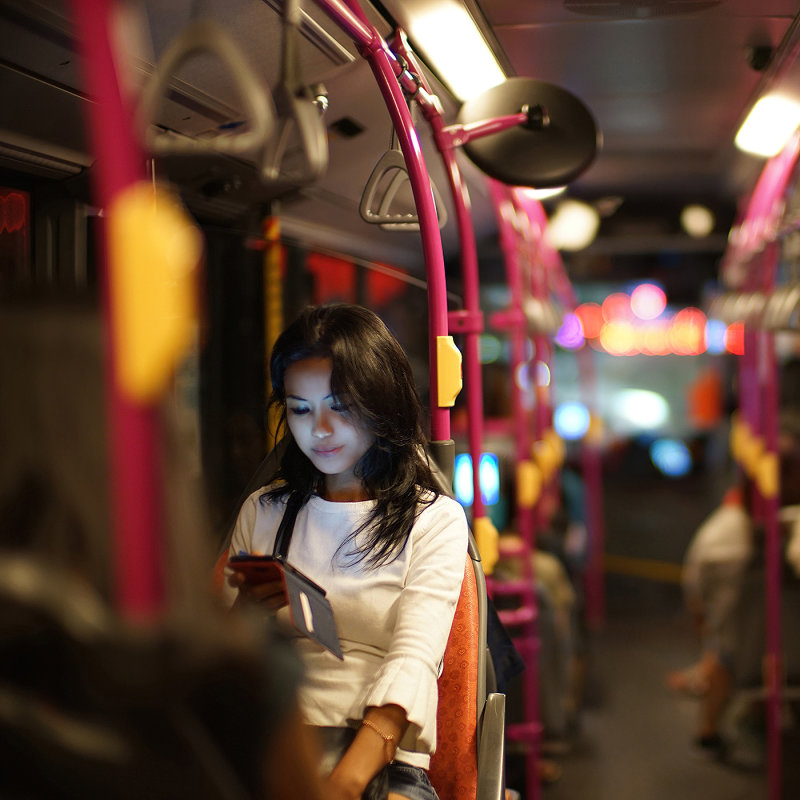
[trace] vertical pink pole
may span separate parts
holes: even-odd
[[[460,236],[461,258],[461,268],[465,314],[459,315],[455,311],[450,317],[453,330],[460,330],[464,336],[464,365],[466,377],[466,390],[468,441],[473,471],[473,519],[484,517],[486,513],[481,491],[480,472],[480,460],[483,448],[483,421],[484,415],[482,391],[482,378],[479,351],[480,334],[483,330],[483,317],[480,307],[477,250],[470,212],[470,200],[452,149],[440,149],[449,178]],[[437,117],[438,125],[441,126],[441,119]]]
[[[779,800],[782,793],[781,685],[782,665],[781,600],[782,552],[779,518],[780,488],[778,496],[764,497],[762,501],[765,532],[765,552],[764,556],[766,591],[765,605],[766,617],[766,642],[765,679],[767,694],[767,728],[769,795],[770,800]],[[770,331],[763,331],[759,334],[762,340],[764,361],[764,395],[763,432],[766,452],[778,454],[778,364],[775,348],[774,334]],[[763,259],[762,288],[766,291],[773,290],[779,255],[778,246],[773,243],[767,246]]]
[[[547,335],[537,331],[532,337],[533,349],[528,378],[531,383],[535,401],[532,425],[532,442],[537,442],[543,439],[544,433],[549,429],[551,421],[551,411],[549,401],[549,387],[543,388],[539,386],[538,366],[543,363],[549,371],[552,365],[552,348]],[[526,243],[525,254],[528,264],[529,295],[543,303],[549,302],[549,292],[542,244],[539,240],[541,233],[535,219],[529,212],[527,203],[518,189],[513,194],[517,206],[527,221],[524,239]],[[534,528],[540,532],[547,522],[543,515],[544,503],[538,502],[534,510]],[[558,476],[554,473],[542,490],[543,494],[550,495],[557,490],[556,483]]]
[[[106,387],[110,432],[110,476],[112,503],[116,598],[119,609],[129,619],[144,621],[154,617],[161,608],[164,599],[160,570],[162,555],[160,544],[160,489],[156,410],[152,407],[138,404],[121,393],[117,378],[117,331],[109,290],[115,277],[104,235],[98,249],[105,266],[101,270],[102,308],[107,338],[108,377]],[[121,91],[110,39],[114,6],[113,0],[73,0],[77,35],[81,48],[86,86],[90,96],[88,128],[96,163],[93,173],[96,202],[108,214],[118,193],[145,175],[143,157],[133,133],[132,109]]]
[[[740,226],[738,240],[728,251],[722,267],[723,275],[731,274],[740,260],[750,261],[748,273],[733,282],[740,288],[770,292],[775,288],[779,255],[778,246],[771,240],[782,209],[780,202],[800,151],[800,133],[796,133],[781,152],[767,163],[756,185]],[[767,696],[768,796],[770,800],[780,800],[782,793],[782,744],[780,720],[782,656],[781,614],[781,583],[782,561],[779,520],[780,497],[765,497],[754,489],[754,516],[765,525],[765,618],[766,632],[765,677]],[[739,385],[741,414],[753,435],[763,435],[766,452],[778,453],[778,364],[772,332],[750,330],[745,326],[745,354],[740,358]],[[758,251],[767,246],[762,256]]]
[[[431,438],[433,442],[445,442],[451,440],[449,408],[439,405],[438,386],[438,337],[448,336],[447,300],[444,261],[436,211],[429,178],[419,143],[405,100],[386,55],[382,50],[378,50],[369,61],[376,76],[382,76],[379,82],[386,103],[391,115],[405,159],[418,213],[423,252],[425,257],[428,297],[429,335]]]
[[[605,546],[602,465],[600,444],[588,436],[581,445],[581,467],[583,476],[586,506],[586,522],[589,539],[589,555],[584,583],[587,623],[593,629],[601,628],[605,620],[605,599],[603,558]],[[541,260],[547,265],[550,283],[564,307],[573,310],[577,305],[577,298],[567,275],[561,256],[540,237],[539,248]],[[595,415],[597,403],[597,378],[592,352],[585,345],[576,353],[579,375],[581,398],[585,406]],[[547,222],[546,215],[540,202],[525,197],[523,202],[529,216],[543,233]]]
[[[479,354],[480,336],[484,329],[483,315],[480,306],[479,279],[477,248],[471,216],[471,201],[455,157],[453,138],[446,131],[441,109],[436,98],[428,99],[430,89],[414,53],[408,48],[405,35],[397,31],[391,42],[393,51],[405,60],[419,79],[426,94],[418,91],[414,97],[431,127],[436,145],[445,166],[459,233],[460,256],[464,310],[451,312],[448,316],[450,332],[463,334],[463,359],[466,381],[466,398],[468,447],[472,462],[473,503],[472,508],[473,521],[485,517],[486,511],[481,489],[480,462],[483,450],[483,423],[484,417],[481,364]]]
[[[540,689],[538,615],[533,558],[535,543],[534,509],[521,505],[518,492],[515,509],[518,532],[523,542],[521,557],[523,565],[521,586],[518,591],[524,603],[519,615],[527,620],[522,624],[525,635],[515,642],[525,661],[526,669],[523,695],[525,723],[510,726],[506,729],[508,738],[527,742],[529,749],[526,760],[526,785],[528,800],[539,800],[541,789],[538,767],[540,755],[541,733],[539,698]],[[503,252],[508,286],[511,295],[509,311],[492,316],[493,320],[508,331],[511,345],[510,368],[513,432],[516,444],[516,466],[531,458],[531,425],[517,381],[518,370],[525,363],[526,323],[522,307],[524,292],[523,272],[521,262],[521,244],[508,214],[516,214],[511,189],[491,179],[489,184],[498,221],[501,247]],[[497,592],[504,586],[499,582],[495,584]]]

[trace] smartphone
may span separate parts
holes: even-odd
[[[227,564],[232,570],[243,573],[249,582],[255,584],[273,581],[282,581],[292,623],[299,632],[317,642],[341,660],[343,656],[333,613],[324,589],[299,570],[281,558],[269,555],[254,555],[245,552],[229,558]]]
[[[284,562],[280,559],[270,555],[256,555],[248,553],[243,553],[228,558],[227,566],[234,571],[244,574],[247,581],[252,584],[260,584],[270,582],[283,581]]]

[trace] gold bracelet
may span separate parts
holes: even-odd
[[[379,735],[386,745],[394,746],[395,742],[395,735],[387,734],[382,731],[370,720],[366,718],[362,718],[362,726],[365,726],[369,728]],[[394,757],[393,751],[390,755],[390,760]]]

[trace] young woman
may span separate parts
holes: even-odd
[[[326,798],[359,798],[376,775],[389,778],[388,798],[436,799],[426,773],[436,740],[437,677],[463,578],[468,536],[465,512],[454,500],[440,494],[426,457],[421,407],[406,354],[376,314],[354,305],[308,307],[278,338],[269,363],[273,390],[271,404],[279,408],[289,440],[275,484],[250,495],[239,514],[230,551],[270,553],[290,493],[302,501],[293,529],[287,560],[324,588],[334,612],[344,657],[342,661],[306,637],[297,639],[306,671],[300,699],[307,723],[316,727],[328,757],[335,765],[326,777]],[[228,580],[240,597],[276,610],[283,600],[281,584],[250,585],[242,573],[234,573]]]

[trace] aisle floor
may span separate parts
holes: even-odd
[[[698,700],[676,694],[666,687],[665,678],[670,670],[688,665],[697,656],[697,644],[681,606],[678,587],[647,585],[630,578],[608,579],[608,614],[605,628],[592,636],[585,707],[580,719],[580,729],[570,753],[557,759],[564,771],[559,781],[542,789],[542,800],[747,800],[765,800],[768,796],[766,770],[743,771],[695,756],[690,746]],[[784,800],[797,796],[784,793]]]

